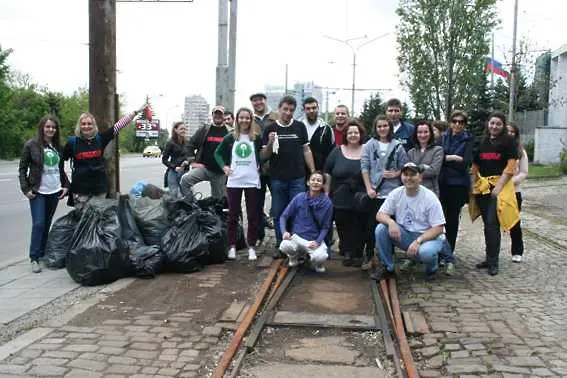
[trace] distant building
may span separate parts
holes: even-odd
[[[558,163],[560,152],[564,147],[563,143],[567,140],[567,44],[550,53],[550,82],[548,116],[548,121],[546,125],[538,125],[535,134],[535,146],[534,161],[543,164]]]
[[[183,120],[187,128],[187,135],[192,136],[198,128],[205,124],[209,123],[209,105],[205,98],[200,95],[193,95],[185,97],[184,105]]]
[[[298,82],[294,84],[293,89],[288,89],[288,94],[294,97],[297,102],[297,107],[293,117],[297,119],[303,117],[303,100],[308,97],[312,97],[316,98],[320,106],[320,111],[322,110],[323,92],[323,88],[317,85],[313,82]],[[285,89],[283,86],[267,85],[265,87],[265,93],[267,98],[267,102],[271,109],[277,109],[280,99],[285,95]]]

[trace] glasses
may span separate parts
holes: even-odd
[[[462,119],[454,119],[451,121],[454,125],[455,124],[465,125],[466,123],[466,121]]]

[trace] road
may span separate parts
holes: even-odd
[[[31,230],[31,216],[27,199],[21,193],[17,177],[18,161],[0,161],[0,199],[0,211],[1,217],[0,226],[0,267],[27,257]],[[161,163],[161,159],[149,158],[144,158],[140,156],[128,155],[120,158],[120,174],[121,192],[126,193],[138,181],[142,179],[159,186],[163,186],[163,175],[165,168]],[[61,201],[56,212],[55,219],[67,213],[71,208],[66,206],[66,201]]]

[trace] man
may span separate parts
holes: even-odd
[[[310,148],[312,152],[316,170],[323,171],[324,166],[327,158],[330,153],[335,147],[334,134],[331,128],[323,119],[319,118],[319,108],[318,101],[312,97],[307,97],[303,102],[304,117],[300,120],[305,124],[307,132]]]
[[[403,186],[394,189],[389,195],[377,214],[376,218],[379,224],[376,228],[375,233],[377,253],[384,269],[375,269],[372,275],[373,279],[378,280],[394,273],[393,248],[392,243],[397,247],[406,252],[408,257],[416,260],[425,265],[425,276],[426,280],[434,279],[438,268],[438,255],[442,253],[446,243],[443,235],[445,220],[440,202],[433,192],[421,185],[423,168],[409,161],[403,166],[401,175]]]
[[[228,132],[224,122],[224,108],[221,106],[215,106],[212,110],[212,125],[205,125],[198,129],[188,142],[189,156],[188,160],[192,169],[181,177],[180,186],[181,191],[184,196],[192,196],[192,187],[196,184],[203,181],[209,181],[211,186],[211,196],[219,199],[225,196],[225,174],[216,162],[214,156],[214,152],[225,136]]]
[[[229,111],[225,111],[224,114],[224,123],[226,127],[229,131],[232,131],[234,127],[234,115],[233,113]]]
[[[265,237],[265,227],[273,228],[273,224],[269,218],[264,212],[265,200],[267,189],[270,188],[269,167],[269,163],[267,162],[262,165],[260,173],[260,192],[258,204],[258,208],[260,213],[259,231],[258,238],[258,244],[261,245]],[[266,95],[260,92],[252,94],[249,98],[254,112],[254,120],[260,127],[262,131],[269,125],[275,122],[278,118],[277,113],[270,110],[266,103]]]
[[[335,126],[333,130],[334,134],[334,139],[337,146],[342,145],[343,136],[342,134],[344,129],[348,126],[349,118],[349,108],[345,105],[339,105],[335,108],[334,117]]]
[[[302,122],[294,120],[292,116],[296,107],[296,100],[290,96],[284,96],[280,101],[278,108],[279,117],[276,121],[265,128],[263,135],[263,147],[261,153],[262,159],[269,159],[272,200],[271,214],[274,219],[276,238],[276,246],[280,246],[282,239],[282,233],[279,224],[279,219],[286,207],[296,195],[305,191],[306,179],[306,165],[311,174],[315,170],[313,157],[309,146],[306,127]],[[275,259],[283,256],[277,248],[274,254]]]
[[[407,122],[402,122],[402,105],[399,99],[394,98],[387,101],[386,105],[386,109],[387,115],[394,125],[394,138],[400,141],[404,147],[406,152],[413,148],[413,143],[412,139],[414,128],[414,126]]]

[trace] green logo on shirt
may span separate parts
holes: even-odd
[[[59,162],[59,154],[50,149],[46,148],[44,154],[44,164],[48,167],[54,167],[58,166]]]
[[[236,155],[241,158],[248,158],[252,153],[252,149],[248,143],[244,142],[239,142],[236,146],[235,151]]]

